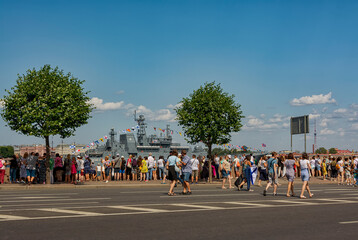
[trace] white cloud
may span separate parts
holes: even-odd
[[[88,102],[92,104],[93,104],[94,107],[96,107],[96,110],[103,111],[112,110],[116,110],[125,108],[125,104],[124,101],[116,102],[110,102],[104,103],[104,100],[96,97],[94,97]]]
[[[172,109],[178,108],[178,107],[182,106],[182,103],[179,103],[175,105],[171,104],[168,105],[167,108]]]
[[[131,116],[136,109],[137,114],[141,114],[145,115],[145,118],[151,121],[161,121],[174,122],[176,117],[176,114],[174,113],[169,109],[161,109],[157,111],[154,111],[142,105],[136,107],[135,106],[130,108],[127,112],[127,116]]]
[[[316,119],[320,117],[320,114],[309,114],[309,118],[312,119]]]
[[[264,124],[264,121],[260,119],[256,118],[253,118],[249,119],[249,120],[247,124],[249,127],[258,127]]]
[[[327,128],[325,128],[320,131],[320,135],[331,135],[336,133],[336,132]]]
[[[358,130],[358,123],[354,123],[351,125],[351,129],[354,130]]]
[[[332,98],[332,94],[331,92],[325,95],[321,94],[320,95],[304,96],[298,99],[296,98],[295,98],[289,103],[293,106],[316,105],[314,104],[329,104],[336,103],[336,100]]]
[[[350,107],[353,108],[357,109],[358,108],[358,104],[353,103],[353,105],[352,103]]]
[[[334,113],[347,113],[348,111],[349,110],[344,108],[340,108],[335,110],[334,109]]]
[[[125,93],[125,91],[124,90],[120,90],[115,93],[118,95],[120,95]]]
[[[262,118],[265,118],[267,116],[264,114],[260,114],[261,119]]]
[[[278,114],[276,114],[271,118],[270,117],[269,122],[275,123],[279,123],[281,122],[290,120],[290,117],[286,117],[282,115]]]
[[[331,120],[326,118],[324,120],[323,118],[319,125],[320,126],[325,128],[329,125],[328,124]]]
[[[287,128],[291,125],[288,123],[283,123],[282,127],[285,128]]]
[[[261,130],[265,131],[279,128],[280,126],[276,123],[265,123],[265,121],[261,119],[257,118],[253,116],[249,116],[250,118],[247,123],[247,124],[244,125],[242,129],[245,130]]]
[[[259,128],[264,129],[266,130],[279,128],[279,125],[275,123],[271,124],[264,124],[260,126],[259,127]]]

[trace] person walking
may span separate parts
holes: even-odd
[[[268,181],[267,170],[267,165],[266,160],[267,160],[266,156],[262,156],[264,157],[261,157],[258,164],[259,168],[259,173],[260,173],[258,185],[260,187],[262,187],[261,182],[262,181],[266,182]]]
[[[247,191],[252,191],[254,190],[250,189],[251,181],[251,167],[252,165],[251,160],[251,156],[247,155],[243,163],[243,172],[244,178],[241,184],[239,185],[238,190],[240,191],[244,184],[246,183],[247,185]]]
[[[295,196],[294,191],[294,185],[295,171],[294,167],[299,165],[297,161],[294,158],[293,154],[291,153],[290,153],[284,163],[284,164],[286,168],[286,175],[288,182],[288,187],[286,196],[289,197],[293,197]],[[292,193],[290,196],[290,192]]]
[[[177,174],[175,170],[175,166],[179,167],[179,162],[180,162],[179,158],[177,156],[178,154],[176,150],[173,150],[172,154],[171,155],[168,159],[167,163],[168,173],[168,179],[171,181],[169,190],[168,195],[170,196],[174,196],[176,195],[173,190],[176,183],[178,179]]]
[[[267,162],[268,170],[268,174],[269,182],[266,187],[264,191],[263,190],[263,195],[266,196],[267,192],[267,191],[272,184],[273,186],[273,195],[276,196],[277,196],[277,187],[278,183],[277,178],[277,172],[278,166],[277,153],[273,151],[272,156]]]
[[[222,183],[222,189],[226,189],[225,184],[226,180],[227,180],[229,184],[229,188],[231,189],[232,188],[231,183],[231,173],[230,171],[231,167],[229,161],[228,163],[229,158],[227,155],[222,161],[220,167],[222,175],[223,180]]]
[[[190,159],[189,155],[188,157],[185,150],[182,150],[181,155],[182,153],[182,159],[181,164],[182,164],[183,182],[183,186],[184,188],[182,194],[192,194],[190,187],[190,183],[189,183],[192,172],[192,165]]]
[[[304,192],[306,189],[309,194],[309,197],[312,198],[313,196],[313,195],[310,190],[308,182],[310,178],[310,172],[311,164],[309,160],[308,161],[308,157],[307,153],[303,153],[302,155],[302,159],[299,162],[299,166],[301,170],[301,178],[303,182],[302,188],[300,196],[301,199],[306,199],[306,197],[304,196]]]

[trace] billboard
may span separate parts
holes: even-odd
[[[291,117],[291,135],[302,134],[309,133],[309,116],[307,115],[303,116],[297,117]]]

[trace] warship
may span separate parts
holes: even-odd
[[[192,148],[189,146],[183,146],[178,143],[174,143],[171,135],[172,131],[169,124],[166,127],[165,134],[160,134],[160,137],[155,134],[147,136],[146,131],[147,126],[144,115],[139,115],[138,119],[135,112],[134,114],[134,119],[137,123],[136,135],[132,132],[127,132],[119,135],[119,138],[116,137],[117,133],[113,128],[110,130],[108,138],[104,145],[99,145],[94,149],[89,149],[85,154],[93,159],[100,159],[106,156],[115,156],[118,154],[126,158],[130,155],[137,157],[140,156],[148,156],[150,152],[157,160],[161,156],[167,157],[172,150],[176,150],[179,152],[185,149],[190,157],[193,153],[198,156],[205,156],[207,153],[205,149],[200,146],[195,146]]]

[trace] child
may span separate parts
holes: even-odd
[[[101,181],[101,174],[102,170],[101,172],[102,168],[100,163],[99,162],[96,168],[97,174],[97,181]]]
[[[76,179],[77,167],[76,158],[74,157],[72,158],[71,167],[71,176],[72,180],[71,182],[72,184],[76,183]]]

